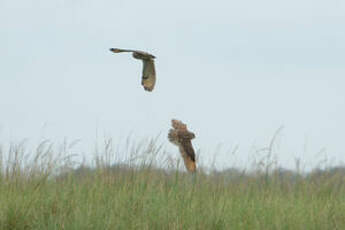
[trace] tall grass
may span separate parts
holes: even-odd
[[[269,162],[262,168],[262,161],[256,171],[248,172],[232,169],[205,173],[201,167],[196,175],[191,175],[177,169],[175,162],[165,156],[164,148],[154,140],[135,144],[128,143],[127,150],[128,158],[120,161],[115,156],[117,149],[110,140],[106,140],[101,148],[96,150],[94,160],[89,163],[76,164],[69,150],[71,145],[64,144],[62,148],[55,148],[53,144],[47,141],[42,143],[32,152],[25,150],[25,144],[13,145],[6,149],[0,149],[1,158],[0,195],[0,229],[345,229],[345,170],[338,168],[314,171],[308,174],[274,168],[268,171]]]

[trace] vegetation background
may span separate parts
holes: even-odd
[[[139,144],[128,143],[127,150],[128,159],[117,161],[115,147],[111,139],[104,141],[104,145],[95,149],[94,160],[77,162],[72,150],[75,143],[65,143],[59,147],[48,141],[44,141],[31,152],[25,147],[25,143],[15,144],[1,150],[0,203],[0,229],[345,229],[345,167],[329,167],[325,164],[309,172],[303,172],[296,160],[296,170],[288,170],[278,167],[268,147],[266,157],[252,166],[250,170],[243,170],[236,168],[228,168],[221,171],[204,167],[200,162],[198,171],[195,175],[187,174],[181,167],[182,161],[168,158],[163,146],[154,140]]]

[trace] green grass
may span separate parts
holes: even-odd
[[[72,171],[66,170],[57,176],[53,176],[55,169],[50,162],[57,162],[54,158],[49,161],[31,160],[32,168],[24,164],[2,163],[2,174],[0,178],[0,229],[345,229],[345,186],[343,174],[329,174],[302,176],[297,174],[292,177],[282,177],[275,173],[266,174],[262,172],[239,174],[230,178],[227,173],[205,173],[201,171],[193,176],[173,169],[167,170],[157,169],[149,164],[127,167],[107,167],[99,165],[91,169],[86,168]],[[43,164],[51,165],[46,168]]]

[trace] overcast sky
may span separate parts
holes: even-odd
[[[138,139],[160,135],[161,140],[172,155],[178,154],[177,149],[168,142],[166,137],[172,117],[187,123],[196,134],[194,145],[204,160],[213,158],[218,145],[222,146],[218,159],[219,167],[226,165],[245,165],[253,156],[253,150],[267,146],[274,133],[280,126],[284,126],[277,142],[277,158],[283,167],[294,167],[294,158],[301,158],[306,166],[314,165],[326,156],[337,165],[345,161],[344,137],[345,118],[345,2],[341,0],[301,0],[279,1],[275,0],[213,1],[151,1],[113,1],[109,0],[89,1],[73,0],[37,1],[0,0],[0,137],[3,144],[27,138],[35,142],[45,137],[55,141],[81,139],[80,146],[90,153],[98,135],[122,139],[131,133]],[[139,49],[156,55],[157,84],[153,93],[145,92],[140,84],[142,63],[134,59],[128,54],[113,54],[107,50],[111,47]],[[239,148],[235,157],[226,153],[238,144]]]

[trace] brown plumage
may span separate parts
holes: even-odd
[[[196,172],[195,152],[191,142],[191,140],[195,138],[195,134],[189,131],[188,130],[186,124],[185,124],[180,121],[172,119],[172,129],[170,129],[168,136],[169,141],[178,146],[179,150],[184,161],[185,166],[188,171],[191,172]]]
[[[110,48],[110,52],[111,51],[115,53],[128,52],[132,52],[132,55],[134,58],[142,60],[143,62],[142,80],[141,83],[145,90],[151,92],[154,88],[156,81],[156,75],[154,62],[155,56],[145,52],[136,50],[121,49],[115,48]]]

